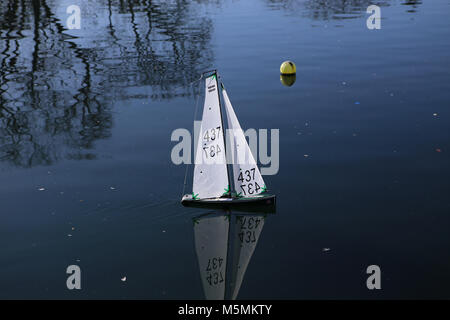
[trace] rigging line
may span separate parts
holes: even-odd
[[[199,90],[196,101],[195,106],[194,116],[193,125],[193,131],[191,132],[195,133],[195,122],[197,118],[198,106],[199,99],[200,97],[201,83],[199,82]],[[182,197],[185,195],[185,191],[187,182],[187,176],[190,163],[189,162],[186,166],[183,188]],[[194,81],[190,83],[190,87],[191,86],[196,82],[199,81],[201,81],[203,77],[203,74],[202,74],[199,79]],[[195,140],[194,142],[194,152],[195,150]],[[195,153],[194,155],[194,162],[195,160]]]
[[[201,74],[200,78],[189,83],[189,87],[190,86],[196,82],[199,81],[201,81],[203,77],[203,74]]]

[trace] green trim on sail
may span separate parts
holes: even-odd
[[[227,188],[224,188],[225,192],[222,194],[225,195],[230,193],[230,187],[228,184]]]
[[[194,200],[198,200],[199,199],[198,196],[199,195],[197,192],[196,196],[193,191],[192,195],[192,199]]]

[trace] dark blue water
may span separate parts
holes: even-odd
[[[180,206],[186,166],[171,163],[171,132],[179,127],[191,130],[198,85],[190,85],[205,69],[218,68],[243,128],[280,129],[280,165],[278,174],[264,177],[271,191],[277,195],[277,214],[267,216],[237,298],[246,299],[273,298],[305,299],[320,298],[449,298],[450,271],[450,199],[450,53],[450,1],[308,1],[280,0],[169,2],[134,1],[115,3],[111,1],[79,2],[82,14],[81,30],[66,30],[68,1],[10,1],[0,3],[0,298],[101,298],[204,299],[204,295],[194,241],[193,218],[205,212]],[[289,88],[280,83],[279,65],[288,58],[297,64],[296,82]],[[66,288],[66,266],[78,264],[82,271],[82,289],[71,291]],[[366,267],[375,264],[381,267],[381,290],[366,289]],[[366,28],[367,6],[377,3],[381,9],[381,30]]]

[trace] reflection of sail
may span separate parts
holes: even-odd
[[[233,223],[235,225],[233,239],[231,279],[229,292],[231,293],[230,299],[236,299],[238,293],[241,285],[248,265],[255,249],[264,224],[265,219],[262,215],[248,216],[242,215],[238,215]]]
[[[201,277],[206,299],[224,299],[225,293],[225,283],[228,242],[229,222],[229,217],[224,214],[219,215],[209,214],[194,219],[194,228],[195,246],[199,264]]]
[[[220,212],[213,212],[194,218],[194,231],[195,245],[200,271],[203,286],[206,299],[236,299],[240,289],[246,271],[257,244],[260,235],[265,221],[265,215],[261,214],[240,214],[236,215],[224,211]]]

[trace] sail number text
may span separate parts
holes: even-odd
[[[216,257],[214,258],[208,259],[208,264],[206,268],[207,274],[206,279],[209,285],[212,286],[218,285],[223,282],[224,282],[224,277],[221,269],[223,264],[224,259],[220,257]]]
[[[241,182],[240,187],[244,196],[247,195],[258,194],[261,188],[261,187],[255,180],[255,174],[256,168],[251,168],[253,169],[242,171],[240,171],[239,175],[237,180]]]
[[[205,153],[206,158],[212,158],[219,154],[222,151],[219,145],[220,144],[207,146],[206,147],[206,142],[213,142],[220,137],[221,128],[219,125],[218,127],[206,130],[203,135],[203,141],[206,141],[204,144],[203,149]]]
[[[246,244],[255,243],[256,241],[256,232],[255,232],[258,228],[261,222],[261,218],[257,217],[238,217],[236,222],[240,224],[240,231],[238,234],[239,239],[242,247],[242,245],[248,243]]]

